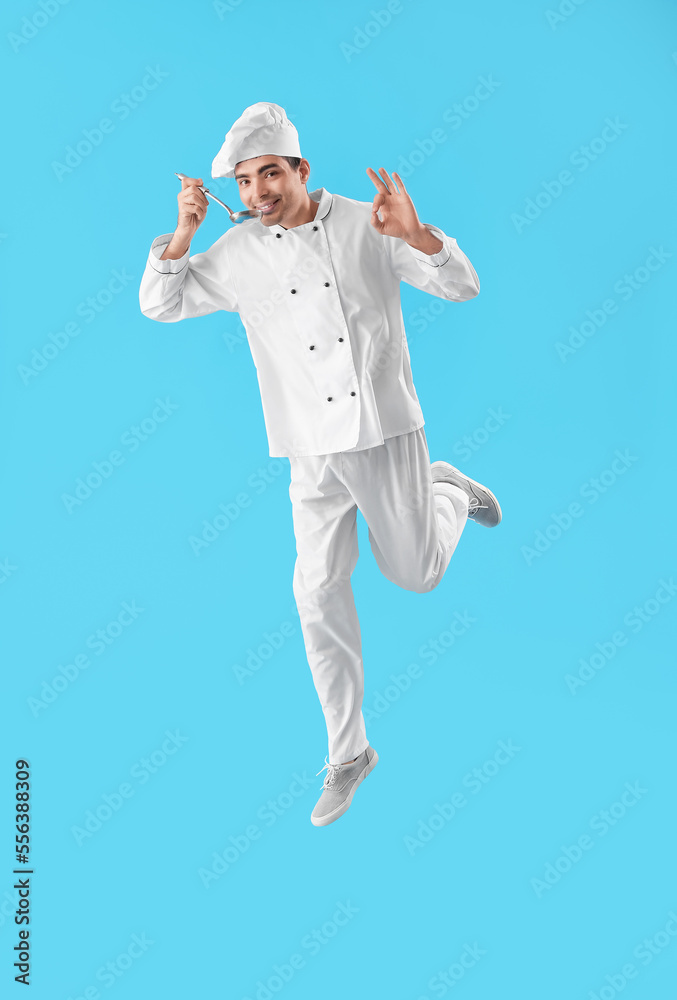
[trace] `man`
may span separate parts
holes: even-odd
[[[291,468],[290,495],[297,552],[293,584],[309,664],[327,725],[328,749],[322,794],[310,817],[315,826],[328,825],[346,811],[358,786],[379,760],[368,742],[361,708],[364,686],[360,631],[350,580],[358,556],[356,518],[358,507],[367,521],[371,546],[380,569],[395,584],[420,593],[434,589],[442,578],[468,517],[488,527],[500,523],[501,509],[493,493],[444,461],[430,464],[422,414],[413,383],[399,296],[400,280],[455,303],[475,297],[480,290],[476,272],[455,241],[436,227],[422,224],[400,176],[366,169],[377,190],[372,204],[306,188],[311,166],[301,155],[297,131],[279,105],[262,101],[247,108],[230,130],[212,166],[212,177],[235,177],[244,207],[262,213],[230,229],[206,251],[189,257],[190,244],[208,209],[201,178],[183,178],[176,231],[153,240],[140,289],[140,310],[150,318],[169,323],[222,310],[240,312],[256,367],[271,457],[289,457]]]

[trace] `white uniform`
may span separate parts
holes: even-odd
[[[148,317],[169,323],[222,310],[240,312],[257,372],[271,457],[290,457],[292,507],[297,548],[294,587],[308,658],[328,728],[330,764],[353,759],[368,745],[361,711],[363,679],[359,628],[349,579],[357,557],[355,514],[358,506],[368,523],[373,551],[384,574],[400,586],[420,591],[430,590],[440,581],[466,521],[468,504],[462,491],[450,485],[432,483],[423,416],[413,383],[399,295],[400,280],[456,303],[474,297],[479,291],[478,275],[455,241],[433,225],[426,227],[444,243],[438,254],[426,255],[397,238],[381,235],[370,223],[372,204],[334,195],[321,188],[309,194],[319,205],[313,221],[290,229],[251,220],[231,228],[205,252],[172,260],[159,260],[173,233],[154,239],[140,286],[140,309]]]

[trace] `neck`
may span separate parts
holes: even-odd
[[[287,220],[287,225],[282,227],[286,229],[294,228],[311,221],[315,218],[319,206],[318,202],[306,195],[306,202],[303,207],[291,220]]]

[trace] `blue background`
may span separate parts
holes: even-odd
[[[504,3],[401,2],[379,26],[367,2],[321,3],[71,3],[6,4],[2,18],[6,151],[3,164],[2,544],[3,671],[2,786],[4,816],[0,903],[2,989],[14,995],[13,790],[14,760],[25,756],[32,767],[32,997],[39,998],[189,996],[228,998],[466,997],[674,999],[677,958],[674,745],[674,379],[676,11],[668,0],[565,1]],[[402,305],[432,459],[446,458],[495,490],[503,506],[504,522],[491,532],[469,523],[442,585],[425,596],[399,590],[379,574],[360,521],[361,558],[353,579],[363,633],[369,737],[382,759],[343,819],[322,830],[309,824],[326,747],[325,726],[307,665],[290,583],[295,555],[286,461],[269,459],[254,369],[238,315],[221,313],[176,324],[154,323],[139,311],[138,287],[152,239],[175,228],[179,171],[207,179],[224,134],[246,106],[262,99],[281,104],[297,127],[314,187],[370,202],[375,192],[366,167],[404,171],[419,217],[455,237],[481,277],[481,295],[459,307],[402,285]],[[188,541],[243,491],[250,502],[199,556]],[[69,512],[63,498],[116,448],[124,460]],[[206,250],[230,223],[213,205],[192,246]],[[64,172],[66,153],[106,117],[113,124],[85,154]],[[174,408],[131,449],[126,433],[153,414],[159,398]],[[432,657],[457,612],[476,619],[454,643]],[[65,681],[63,670],[84,652],[90,664]],[[238,203],[234,181],[220,181],[211,189]],[[87,638],[108,627],[109,642],[97,653]],[[481,78],[495,81],[483,100],[473,96]],[[477,767],[486,780],[479,793],[467,775]],[[116,626],[124,601],[140,610]],[[465,803],[452,817],[448,803],[460,791]],[[495,762],[500,740],[517,750]],[[394,682],[413,663],[417,680]],[[234,666],[260,664],[238,680]],[[137,95],[123,118],[123,94]],[[454,103],[466,115],[451,127]]]

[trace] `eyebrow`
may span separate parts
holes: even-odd
[[[279,163],[270,163],[260,167],[257,171],[258,175],[271,168],[279,168]],[[247,178],[249,175],[245,173],[237,173],[234,175],[235,179]]]

